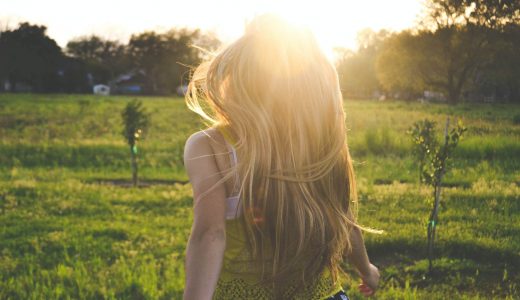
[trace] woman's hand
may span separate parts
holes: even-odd
[[[369,268],[369,272],[366,276],[362,276],[362,282],[359,286],[359,290],[364,296],[369,297],[373,295],[377,289],[380,277],[380,274],[378,268],[372,264],[370,264]]]

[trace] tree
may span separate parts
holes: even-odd
[[[162,36],[154,32],[145,32],[138,35],[132,35],[128,46],[129,48],[129,55],[131,56],[134,67],[141,69],[145,72],[148,80],[147,85],[147,89],[153,93],[157,93],[159,89],[160,70],[162,66],[165,49]]]
[[[116,41],[106,40],[94,35],[86,37],[82,37],[72,40],[67,43],[66,50],[67,54],[84,62],[89,73],[93,75],[94,79],[94,83],[106,83],[119,74],[127,70],[129,66],[129,61],[126,54],[126,46]]]
[[[380,90],[380,85],[375,72],[375,62],[381,45],[390,33],[384,30],[376,32],[370,29],[364,29],[358,33],[358,48],[357,52],[347,51],[340,49],[336,49],[340,57],[337,62],[337,68],[340,79],[340,82],[344,95],[351,97],[360,97],[367,98],[372,97],[374,92]]]
[[[139,100],[134,100],[128,103],[121,114],[123,120],[124,128],[122,133],[126,140],[129,146],[131,155],[132,177],[133,185],[138,186],[138,175],[137,152],[138,154],[137,146],[137,142],[145,136],[149,123],[149,116]]]
[[[424,15],[421,22],[422,27],[431,31],[443,28],[449,28],[459,26],[472,26],[484,28],[495,29],[503,28],[511,24],[520,24],[520,2],[513,0],[429,0],[425,2]]]
[[[399,94],[401,98],[410,98],[414,95],[419,94],[426,88],[426,84],[418,74],[421,70],[421,66],[419,60],[423,55],[419,49],[418,41],[415,36],[411,31],[401,31],[403,32],[393,34],[387,39],[386,39],[379,52],[375,62],[376,75],[381,85],[385,90],[394,94]]]
[[[476,76],[471,80],[471,87],[475,94],[496,99],[512,102],[520,102],[520,25],[513,24],[508,26],[501,32],[494,32],[494,40],[491,44],[492,49],[490,59],[481,65],[476,72]]]
[[[456,103],[460,100],[463,93],[470,85],[472,80],[482,66],[490,63],[492,56],[496,33],[501,31],[508,26],[519,22],[520,10],[519,1],[490,0],[431,0],[427,2],[426,15],[423,19],[421,27],[414,32],[408,31],[394,36],[383,48],[376,64],[376,69],[381,82],[387,89],[398,88],[421,90],[427,88],[444,93],[450,103]]]
[[[412,137],[413,142],[415,146],[413,150],[414,154],[418,161],[419,165],[419,182],[428,181],[431,179],[430,173],[428,169],[429,166],[427,162],[432,154],[437,150],[438,144],[435,135],[435,122],[427,119],[421,121],[415,122],[408,132]],[[426,173],[426,177],[422,175]]]
[[[438,222],[438,211],[440,200],[443,177],[447,171],[447,162],[457,145],[463,133],[467,130],[460,120],[455,128],[449,130],[450,125],[448,117],[446,124],[444,135],[444,142],[441,146],[435,138],[435,122],[427,120],[416,122],[408,132],[411,136],[415,145],[415,153],[419,161],[420,175],[420,181],[430,185],[434,187],[433,196],[434,200],[427,227],[427,238],[428,244],[427,248],[429,263],[429,272],[432,273],[432,263],[436,229]]]
[[[492,64],[493,55],[497,52],[496,43],[500,41],[496,39],[504,29],[513,24],[520,24],[520,2],[511,0],[429,0],[426,6],[426,17],[423,21],[423,26],[439,32],[440,41],[446,46],[442,50],[444,56],[448,58],[446,73],[447,81],[444,88],[447,92],[450,102],[457,102],[463,90],[475,76],[476,72],[484,66]]]
[[[145,32],[131,37],[128,47],[129,54],[133,63],[133,67],[144,71],[148,79],[147,86],[147,91],[153,93],[170,93],[174,92],[177,86],[181,84],[184,78],[189,73],[190,69],[198,64],[205,54],[193,46],[198,44],[202,48],[208,47],[211,50],[217,47],[219,43],[214,36],[203,34],[198,30],[180,29],[173,29],[169,31],[161,34],[153,32]]]
[[[47,36],[45,26],[32,25],[28,23],[20,23],[18,28],[2,32],[0,36],[0,78],[9,81],[12,87],[12,90],[16,90],[17,84],[21,83],[30,84],[35,92],[46,92],[58,90],[58,72],[63,56],[61,49],[54,40]]]
[[[88,74],[87,67],[83,61],[79,59],[72,57],[66,57],[62,60],[62,68],[63,72],[61,77],[60,84],[61,87],[60,92],[71,93],[88,93],[92,91],[90,85],[88,78]]]
[[[444,93],[450,103],[456,103],[460,100],[462,93],[480,65],[490,58],[490,49],[487,41],[483,36],[484,32],[480,29],[471,27],[452,27],[439,29],[434,32],[422,30],[415,32],[404,32],[394,36],[384,48],[379,57],[376,66],[379,78],[383,86],[390,89],[397,88],[418,91],[429,89]]]

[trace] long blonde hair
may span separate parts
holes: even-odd
[[[263,16],[251,21],[244,35],[213,58],[196,69],[190,83],[186,99],[189,107],[208,121],[210,126],[225,128],[234,141],[239,160],[236,170],[240,178],[243,223],[253,258],[261,265],[263,282],[279,287],[316,278],[326,267],[330,268],[333,279],[337,279],[343,254],[351,248],[349,237],[351,229],[355,226],[354,213],[357,198],[352,164],[347,144],[343,103],[336,71],[320,49],[311,33],[307,30],[292,26],[277,17]],[[224,179],[231,178],[229,173]]]

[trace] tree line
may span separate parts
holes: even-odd
[[[370,98],[375,97],[393,97],[403,99],[415,99],[424,97],[424,91],[429,91],[451,103],[456,103],[463,100],[520,102],[520,1],[510,0],[431,0],[426,2],[426,8],[417,28],[396,32],[364,30],[358,34],[359,50],[354,52],[338,48],[339,59],[337,65],[343,92],[348,97]]]
[[[358,35],[358,51],[337,49],[338,57],[336,64],[345,97],[415,99],[432,96],[454,103],[464,100],[520,102],[520,0],[426,0],[426,7],[417,27],[398,32],[363,30]],[[137,77],[142,88],[140,92],[148,94],[172,94],[180,84],[188,81],[190,67],[195,66],[204,58],[204,53],[192,45],[214,51],[221,42],[213,35],[198,30],[175,29],[162,33],[149,31],[133,35],[127,43],[104,39],[94,35],[73,39],[62,49],[46,33],[46,27],[22,22],[16,29],[0,31],[0,90],[23,90],[23,86],[29,86],[32,92],[92,92],[92,85],[109,83],[126,74]]]
[[[25,22],[20,24],[17,28],[0,31],[0,90],[20,91],[26,89],[33,92],[90,93],[94,84],[108,84],[124,74],[130,76],[140,75],[139,82],[143,88],[141,92],[148,94],[170,94],[175,92],[177,87],[188,80],[190,67],[197,65],[205,56],[195,46],[209,50],[215,50],[221,42],[213,35],[196,29],[175,28],[163,33],[149,31],[132,35],[128,43],[105,39],[95,35],[81,37],[69,41],[64,49],[60,48],[56,42],[47,35],[45,26],[36,25]]]

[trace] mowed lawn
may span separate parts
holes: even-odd
[[[0,299],[181,299],[184,279],[183,260],[192,219],[192,194],[182,163],[183,143],[192,132],[202,129],[203,125],[180,98],[138,97],[151,115],[151,127],[146,138],[138,147],[142,187],[132,188],[126,184],[131,179],[129,150],[122,136],[121,112],[125,104],[136,97],[73,95],[20,95],[0,94]],[[372,260],[382,271],[381,287],[376,299],[519,299],[520,292],[520,106],[499,104],[466,104],[456,105],[346,100],[345,104],[350,147],[355,164],[360,199],[359,220],[365,226],[385,230],[384,235],[365,234],[366,244]],[[435,252],[434,272],[429,275],[426,257],[426,224],[431,205],[431,187],[418,185],[418,170],[411,153],[412,145],[406,131],[415,121],[427,118],[437,121],[439,135],[447,117],[462,118],[468,129],[455,153],[442,195]],[[345,287],[354,300],[362,297],[355,291],[359,280],[351,270],[351,277],[345,280]]]

